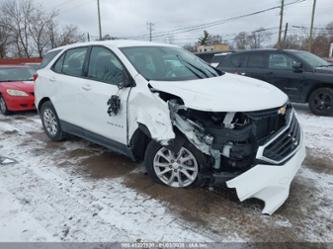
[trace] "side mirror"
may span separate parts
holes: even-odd
[[[295,62],[293,65],[293,68],[294,72],[303,72],[303,64],[299,62]]]
[[[118,85],[119,89],[127,88],[131,87],[135,87],[136,85],[134,80],[126,71],[122,71],[122,75],[123,81]]]

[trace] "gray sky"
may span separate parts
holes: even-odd
[[[197,25],[217,20],[224,19],[249,13],[279,5],[280,0],[171,0],[101,0],[102,21],[103,33],[107,33],[113,36],[122,36],[124,37],[147,34],[147,22],[150,21],[154,23],[154,32],[163,32],[186,26]],[[39,0],[47,10],[58,9],[60,14],[58,19],[62,25],[73,24],[79,27],[82,32],[89,32],[93,37],[98,35],[96,0]],[[252,31],[261,27],[268,28],[273,28],[272,32],[277,33],[277,28],[279,24],[279,10],[274,10],[266,13],[233,21],[206,29],[212,34],[218,34],[227,40],[232,38],[233,34],[243,31]],[[313,0],[308,0],[305,2],[286,7],[285,18],[285,22],[289,22],[290,25],[309,26]],[[333,21],[333,0],[317,0],[317,10],[315,24],[316,27],[323,27],[328,23]],[[173,35],[174,43],[181,44],[196,41],[201,34],[203,30],[195,30],[197,31]],[[168,37],[157,38],[158,41],[167,41]],[[301,32],[300,30],[292,29],[290,33]],[[285,0],[287,4],[296,0]]]

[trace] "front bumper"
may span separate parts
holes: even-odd
[[[292,182],[297,172],[300,168],[305,158],[305,147],[302,133],[301,137],[301,141],[297,152],[284,164],[280,166],[274,165],[266,165],[260,164],[239,176],[227,182],[227,187],[235,189],[241,202],[251,198],[256,198],[264,201],[265,205],[263,210],[263,214],[271,215],[282,206],[289,196],[290,188]]]
[[[36,109],[35,106],[34,102],[35,98],[33,95],[30,95],[25,97],[13,96],[6,96],[5,99],[6,104],[9,111],[25,111],[34,110]]]

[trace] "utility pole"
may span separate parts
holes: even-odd
[[[309,44],[309,49],[308,47],[309,52],[312,52],[313,39],[313,35],[314,21],[315,17],[316,5],[317,0],[313,0],[313,8],[312,12],[311,25],[310,29]]]
[[[280,19],[279,31],[278,38],[278,47],[281,48],[282,32],[283,21],[284,13],[284,1],[286,0],[281,0],[281,4]]]
[[[98,21],[99,35],[99,40],[102,40],[103,36],[102,37],[102,32],[101,17],[100,4],[100,0],[97,0],[98,17]]]
[[[148,22],[147,25],[149,32],[149,39],[151,43],[153,39],[153,30],[154,32],[153,28],[154,24],[152,22]]]
[[[288,21],[285,26],[284,34],[283,43],[283,48],[285,48],[286,41],[288,32],[289,25]]]

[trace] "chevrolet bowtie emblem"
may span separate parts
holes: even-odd
[[[282,107],[278,110],[278,114],[283,115],[285,115],[287,111],[287,108],[286,107]]]

